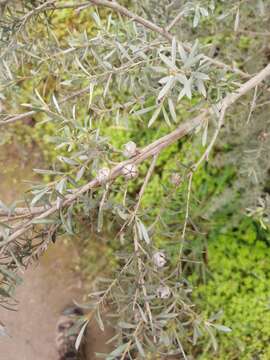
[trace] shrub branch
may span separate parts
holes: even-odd
[[[124,166],[128,164],[139,164],[150,157],[152,157],[157,154],[162,150],[191,132],[203,123],[207,115],[211,114],[211,109],[209,108],[201,112],[201,114],[194,118],[181,124],[178,128],[150,144],[143,149],[135,156],[129,160],[117,164],[111,171],[107,181],[109,182],[121,175],[121,172]],[[265,80],[270,74],[270,64],[269,64],[252,78],[243,84],[237,91],[226,96],[221,102],[218,107],[225,115],[225,110],[229,107],[249,91]],[[56,203],[54,203],[50,209],[44,209],[40,214],[25,222],[17,226],[12,234],[5,240],[1,242],[0,247],[2,247],[10,243],[20,237],[33,227],[38,221],[46,218],[59,211]],[[72,194],[65,197],[62,204],[62,207],[66,207],[76,201],[81,195],[85,194],[90,190],[98,187],[101,185],[97,178],[96,178],[91,181],[77,190]],[[32,210],[28,208],[29,214],[32,217]],[[20,209],[20,213],[27,210]],[[33,212],[36,212],[34,207]]]

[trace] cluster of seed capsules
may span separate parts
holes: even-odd
[[[126,164],[121,170],[122,175],[124,176],[127,181],[133,179],[135,179],[138,175],[138,169],[136,165],[132,163],[130,164]],[[134,142],[130,141],[123,146],[123,155],[127,158],[131,158],[137,154],[138,152],[136,144]],[[109,178],[110,174],[110,169],[105,167],[99,170],[97,176],[97,180],[102,184],[106,183]]]
[[[130,180],[135,179],[139,174],[137,166],[133,163],[124,165],[121,171],[122,175],[124,176],[127,181]],[[138,154],[138,150],[136,144],[132,141],[130,141],[123,146],[123,153],[122,151],[124,157],[129,159],[133,157]],[[156,251],[153,256],[153,263],[155,264],[156,268],[160,268],[164,267],[167,261],[164,252],[160,251]],[[101,184],[105,184],[108,180],[110,176],[110,169],[105,167],[99,170],[97,175],[97,179]],[[160,285],[156,292],[157,297],[162,299],[166,299],[170,297],[171,291],[169,287],[165,285]],[[173,172],[171,179],[172,184],[177,185],[181,184],[181,178],[179,174]]]

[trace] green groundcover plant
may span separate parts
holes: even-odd
[[[215,357],[219,359],[268,359],[270,352],[269,342],[270,330],[269,299],[269,265],[267,259],[269,252],[269,234],[265,234],[250,218],[245,218],[236,225],[219,226],[209,234],[209,269],[211,277],[206,284],[199,286],[196,290],[197,299],[207,306],[208,313],[223,311],[220,315],[232,330],[232,336],[223,336]],[[210,355],[205,355],[201,357],[207,359]]]

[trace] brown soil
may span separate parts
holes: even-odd
[[[58,317],[63,307],[75,299],[79,300],[78,298],[81,291],[80,281],[75,275],[71,268],[72,263],[70,260],[74,261],[75,255],[73,249],[60,243],[52,247],[42,258],[39,264],[34,265],[31,269],[27,270],[24,276],[24,283],[18,288],[17,295],[19,302],[18,312],[11,312],[0,308],[0,317],[11,337],[4,337],[0,338],[1,348],[1,353],[5,355],[5,360],[37,360],[57,359],[54,343],[55,333],[54,329]]]
[[[18,287],[16,297],[19,302],[18,311],[14,312],[8,311],[0,307],[0,321],[5,324],[10,337],[0,337],[0,358],[7,360],[56,360],[57,356],[55,348],[55,327],[60,313],[66,305],[71,304],[73,300],[81,302],[83,291],[82,282],[78,273],[74,271],[79,256],[74,245],[69,241],[58,240],[56,244],[51,246],[38,263],[35,264],[23,274],[23,284]],[[23,198],[23,192],[28,186],[23,180],[33,179],[32,168],[37,166],[40,161],[39,155],[32,151],[17,151],[13,145],[3,152],[3,145],[0,152],[0,199],[9,204],[19,197]],[[113,334],[109,331],[102,333],[96,325],[92,323],[88,330],[86,342],[87,346],[88,360],[96,359],[95,352],[105,352],[110,351],[105,342]]]

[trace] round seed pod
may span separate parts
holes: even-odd
[[[108,179],[110,174],[110,170],[107,168],[101,168],[98,172],[97,177],[98,181],[102,184],[106,182]]]
[[[134,314],[134,319],[137,324],[141,319],[142,318],[141,315],[140,311],[137,309],[135,309]]]
[[[174,172],[173,174],[172,172],[171,179],[171,183],[176,186],[179,186],[182,180],[182,179],[179,173]]]
[[[270,134],[264,131],[263,131],[259,134],[258,139],[259,141],[263,142],[267,140],[267,138]]]
[[[122,171],[122,175],[124,176],[126,180],[130,180],[136,178],[138,175],[138,170],[136,165],[134,164],[127,164],[127,165],[123,167]]]
[[[164,252],[160,251],[156,252],[155,252],[153,256],[153,261],[155,265],[159,268],[160,268],[164,267],[167,261],[165,256]]]
[[[123,154],[126,158],[130,158],[136,155],[137,151],[137,147],[136,143],[132,142],[134,141],[129,141],[128,143],[124,144],[123,149]]]
[[[168,299],[170,297],[171,293],[171,291],[169,287],[167,286],[161,286],[163,285],[159,286],[156,292],[158,298],[163,299]]]

